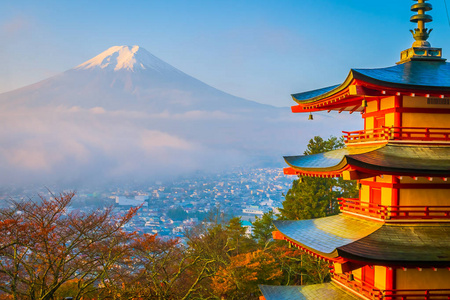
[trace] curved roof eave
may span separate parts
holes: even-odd
[[[337,258],[339,255],[337,249],[342,246],[347,245],[351,243],[367,236],[380,228],[382,224],[340,214],[338,215],[316,219],[293,221],[283,221],[277,220],[272,222],[276,229],[289,240],[290,240],[313,252],[325,257],[332,258]]]
[[[348,164],[346,157],[345,155],[344,158],[337,164],[331,167],[317,168],[298,167],[289,162],[289,157],[284,157],[285,162],[291,167],[296,170],[299,170],[307,172],[332,172],[341,170],[345,168]]]
[[[294,169],[309,172],[334,172],[342,170],[349,165],[348,159],[349,155],[356,154],[361,154],[370,152],[378,149],[385,146],[385,145],[358,147],[344,148],[333,150],[327,152],[309,155],[293,156],[284,156],[285,161],[288,165]]]
[[[276,229],[288,240],[312,252],[331,259],[340,257],[347,259],[370,263],[405,266],[410,264],[435,266],[442,265],[450,266],[450,224],[408,224],[404,225],[379,223],[343,214],[308,220],[290,221],[282,221],[278,220],[273,222]]]
[[[338,253],[343,257],[360,261],[376,263],[388,263],[392,265],[399,265],[406,266],[409,264],[416,265],[432,265],[436,267],[439,265],[450,265],[450,249],[448,246],[450,242],[450,226],[447,224],[420,224],[398,225],[388,225],[384,224],[380,229],[361,239],[338,248]]]
[[[287,164],[295,170],[313,173],[338,172],[343,171],[348,167],[359,169],[368,173],[379,173],[395,175],[400,175],[440,177],[450,177],[450,147],[446,146],[438,146],[391,144],[387,143],[380,146],[355,147],[338,149],[323,153],[306,156],[290,156],[284,157]]]
[[[333,95],[346,89],[350,85],[353,80],[353,69],[352,69],[343,83],[339,85],[329,86],[331,87],[316,90],[302,93],[292,94],[291,96],[296,103],[300,104],[305,104],[310,103],[321,100]],[[313,97],[307,98],[306,97],[313,92],[329,89],[331,88],[331,90],[329,90],[323,93]],[[298,99],[300,98],[295,96],[297,95],[299,96],[303,95],[306,99]]]

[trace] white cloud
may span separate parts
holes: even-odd
[[[306,129],[311,128],[305,116],[292,116],[299,121],[296,123],[279,115],[261,117],[249,115],[233,115],[218,111],[209,112],[198,110],[181,113],[162,112],[156,115],[144,112],[119,110],[111,111],[99,107],[87,109],[74,106],[67,108],[60,106],[55,108],[6,109],[0,110],[0,180],[3,184],[14,183],[37,183],[43,185],[50,185],[56,182],[65,183],[70,189],[75,182],[90,183],[112,180],[121,181],[143,181],[170,176],[174,176],[198,170],[216,170],[268,158],[277,161],[283,168],[282,155],[290,155],[301,154],[308,140],[315,135],[329,136],[329,122],[320,122],[319,118],[332,117],[331,114],[323,116],[316,114],[314,130]]]
[[[192,144],[182,139],[159,131],[151,130],[144,130],[142,134],[141,142],[142,148],[150,152],[155,149],[164,148],[171,148],[183,150],[191,150],[194,148]]]
[[[90,112],[94,114],[103,114],[107,111],[104,108],[100,107],[96,107],[89,109]]]

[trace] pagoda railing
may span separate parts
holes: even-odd
[[[383,294],[382,291],[376,288],[372,285],[352,277],[352,274],[341,274],[333,273],[332,277],[334,280],[339,282],[358,293],[363,295],[371,299],[382,299]]]
[[[398,219],[408,220],[419,219],[450,219],[450,206],[388,206],[377,204],[360,201],[358,198],[339,198],[340,211],[345,211],[352,212],[369,216],[387,220]]]
[[[388,127],[384,126],[379,128],[355,131],[343,131],[346,144],[347,143],[352,143],[368,141],[391,140],[401,140],[424,141],[450,141],[450,128],[436,128],[414,127]]]
[[[383,290],[383,299],[392,300],[413,300],[422,299],[429,300],[446,299],[450,299],[450,289],[431,289],[425,290],[417,289],[405,290]]]
[[[371,129],[355,131],[342,131],[344,134],[345,143],[352,143],[368,141],[384,140],[388,140],[389,138],[389,132],[390,131],[385,128],[374,128],[376,129]]]
[[[403,289],[381,290],[370,284],[353,277],[351,274],[341,274],[333,273],[333,279],[356,292],[370,299],[377,300],[387,299],[385,300],[412,300],[423,299],[427,300],[450,299],[450,289]]]

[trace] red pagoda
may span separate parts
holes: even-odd
[[[285,169],[285,174],[304,176],[327,177],[342,177],[346,180],[357,180],[359,189],[359,199],[340,199],[340,214],[318,219],[294,221],[273,221],[277,231],[273,233],[275,238],[284,240],[315,257],[329,262],[332,267],[332,281],[326,284],[284,287],[272,286],[259,286],[265,300],[301,299],[450,299],[450,183],[448,179],[450,175],[450,64],[444,61],[441,48],[433,48],[427,40],[431,30],[425,28],[425,23],[432,21],[432,17],[426,13],[433,8],[426,0],[416,0],[410,9],[418,14],[411,16],[411,22],[417,23],[417,28],[412,32],[415,40],[411,48],[401,52],[401,60],[395,66],[377,69],[352,69],[342,84],[308,92],[291,95],[297,104],[291,108],[294,113],[310,113],[320,111],[359,112],[364,121],[364,130],[345,132],[346,148],[314,155],[284,157],[289,167]]]

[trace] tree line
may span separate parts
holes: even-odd
[[[253,221],[253,233],[250,237],[237,216],[226,222],[218,216],[208,222],[204,222],[186,233],[184,242],[178,239],[162,239],[155,235],[125,232],[121,229],[137,212],[138,208],[131,208],[126,215],[115,215],[112,207],[89,212],[67,212],[75,193],[64,193],[47,198],[42,197],[36,201],[11,201],[9,207],[0,209],[0,299],[20,299],[45,300],[71,298],[76,299],[257,299],[260,295],[258,284],[293,285],[320,283],[329,280],[328,265],[307,255],[298,249],[289,247],[285,241],[273,241],[272,236],[274,218],[299,220],[324,216],[337,213],[336,197],[343,195],[348,196],[357,191],[354,187],[335,179],[305,178],[295,180],[286,195],[278,217],[272,211]],[[317,153],[341,147],[342,141],[333,137],[327,140],[315,136],[309,143],[305,154]]]

